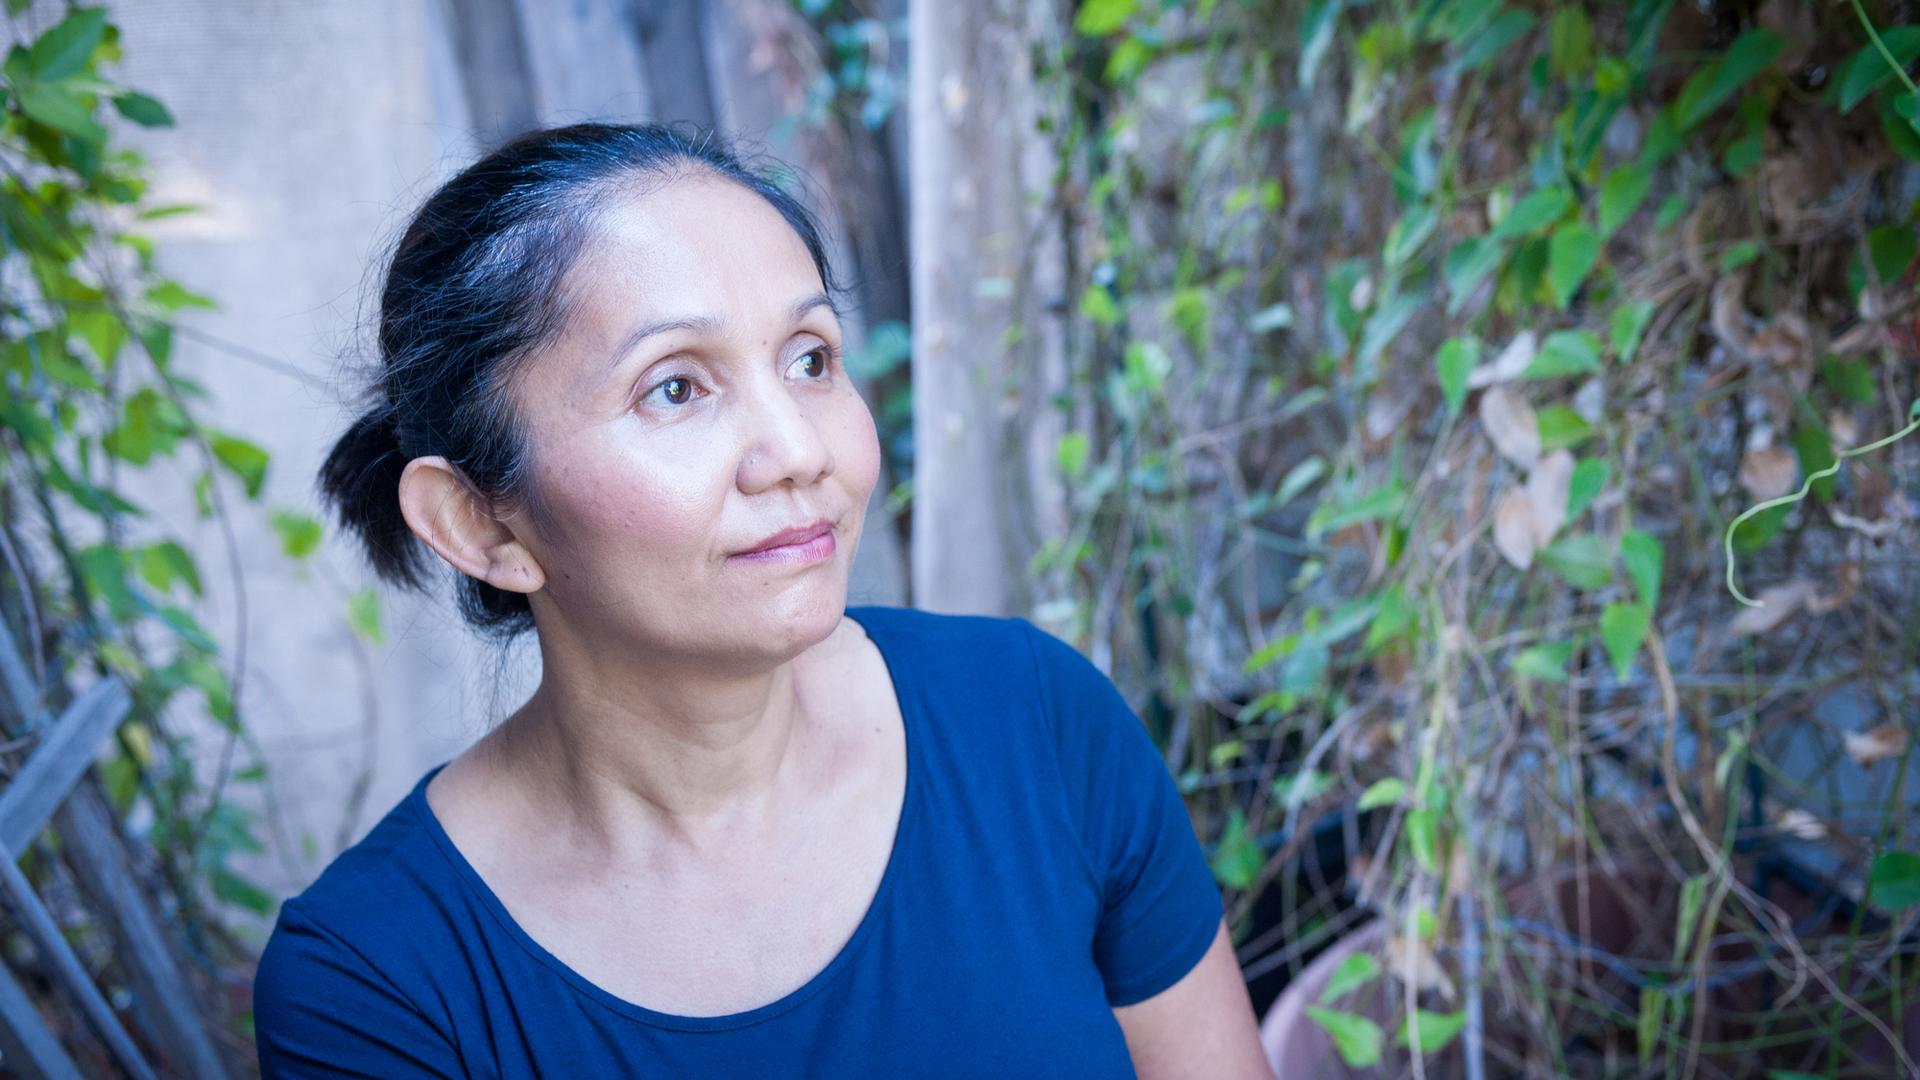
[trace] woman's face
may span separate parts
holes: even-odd
[[[830,634],[844,610],[850,568],[880,464],[872,415],[841,364],[841,330],[805,244],[778,211],[755,193],[730,181],[696,171],[609,204],[568,279],[569,321],[555,345],[529,363],[512,393],[528,424],[534,475],[552,515],[551,533],[510,522],[545,572],[544,587],[530,597],[544,643],[552,631],[579,646],[633,645],[751,671],[789,658]],[[831,544],[816,540],[808,557],[746,558],[739,554],[784,529],[829,521]]]

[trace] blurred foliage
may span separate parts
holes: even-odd
[[[1079,256],[1077,385],[1098,407],[1057,449],[1073,498],[1073,534],[1046,545],[1031,569],[1058,593],[1045,614],[1140,658],[1117,666],[1151,672],[1148,714],[1202,823],[1248,973],[1291,970],[1371,916],[1389,933],[1313,1014],[1350,1065],[1414,1071],[1467,1067],[1477,1074],[1886,1074],[1905,1053],[1888,1044],[1916,990],[1910,960],[1920,873],[1904,790],[1920,708],[1920,602],[1913,542],[1920,464],[1909,416],[1920,390],[1915,288],[1920,33],[1904,4],[1493,0],[1084,0],[1063,48],[1035,47],[1068,106],[1039,120],[1059,154],[1060,201]],[[1651,868],[1628,941],[1594,938],[1593,897]],[[1759,607],[1728,592],[1722,535]],[[1279,919],[1247,934],[1276,898]]]
[[[29,24],[45,29],[11,45],[0,74],[0,376],[0,546],[0,614],[53,710],[91,679],[115,674],[131,687],[133,703],[99,772],[127,833],[148,842],[167,900],[201,957],[244,958],[252,950],[228,937],[218,916],[225,904],[269,916],[276,898],[233,868],[233,856],[262,851],[257,815],[224,796],[230,784],[260,783],[265,767],[233,761],[237,743],[255,751],[240,702],[239,671],[244,670],[245,604],[230,519],[232,494],[259,503],[271,461],[261,446],[204,420],[208,389],[172,366],[174,331],[182,313],[217,305],[157,269],[155,244],[139,227],[196,208],[148,203],[144,160],[112,136],[117,122],[158,129],[174,123],[164,104],[102,73],[121,58],[121,35],[104,8],[7,2],[16,36]],[[205,568],[164,518],[170,500],[220,528],[236,589],[224,602],[237,607],[236,656],[226,658],[195,612],[207,607]],[[300,511],[277,509],[270,518],[288,556],[304,560],[319,544],[320,524]],[[182,698],[192,714],[212,717],[220,744],[211,778],[196,771],[196,736],[176,723]],[[31,736],[9,745],[30,754]]]

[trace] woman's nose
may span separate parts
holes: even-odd
[[[832,469],[832,452],[822,432],[817,413],[821,404],[811,400],[799,389],[778,379],[768,379],[749,390],[749,407],[742,418],[747,449],[740,465],[740,486],[747,491],[762,490],[791,478],[799,487],[807,487]]]

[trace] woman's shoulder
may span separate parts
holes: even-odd
[[[424,787],[440,765],[420,776],[409,791],[360,839],[334,857],[308,886],[282,903],[269,943],[300,932],[371,957],[417,946],[431,929],[433,911],[446,910],[445,895],[458,886],[457,876],[433,838],[425,812]]]
[[[448,1075],[459,1069],[451,1038],[454,997],[440,986],[450,951],[460,950],[460,885],[445,857],[439,852],[424,812],[424,788],[436,765],[359,841],[337,855],[309,886],[283,903],[256,969],[252,992],[256,1041],[266,1075],[313,1068],[366,1075],[416,1075],[423,1064]]]
[[[904,666],[922,674],[922,682],[943,682],[983,689],[1006,684],[1006,674],[1027,665],[1035,647],[1032,637],[1043,636],[1067,648],[1024,617],[965,613],[945,613],[905,607],[858,604],[846,610],[873,639],[891,666]]]

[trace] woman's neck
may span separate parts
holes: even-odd
[[[693,851],[711,850],[763,832],[776,819],[803,778],[800,765],[812,728],[795,659],[758,674],[697,675],[681,662],[660,671],[624,666],[616,689],[577,671],[548,669],[534,695],[490,737],[496,762],[525,780],[538,804],[563,808],[580,842],[611,855],[636,855],[629,845],[667,841]]]

